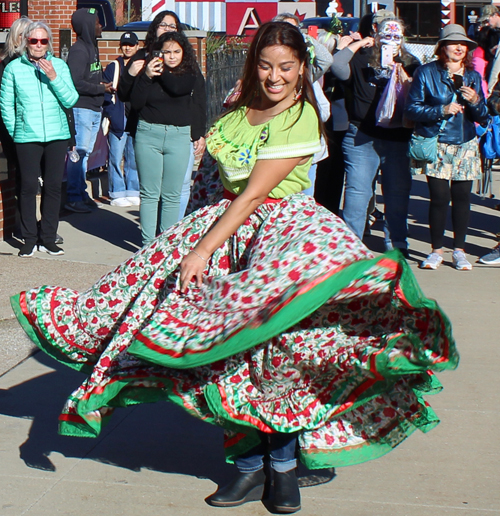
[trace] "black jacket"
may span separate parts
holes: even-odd
[[[95,26],[96,14],[89,13],[89,9],[83,8],[74,12],[72,16],[72,25],[74,30],[78,37],[77,41],[71,46],[68,57],[67,63],[70,69],[74,85],[80,96],[74,107],[90,109],[94,111],[100,111],[104,101],[105,86],[102,84],[102,68],[99,57],[99,53],[95,36]]]
[[[419,136],[430,137],[435,136],[439,131],[442,122],[445,117],[443,113],[444,106],[450,104],[456,91],[453,82],[448,76],[448,72],[438,62],[434,61],[418,68],[414,75],[412,84],[408,96],[405,109],[405,114],[407,118],[416,122],[415,131]],[[488,113],[481,86],[481,77],[479,73],[473,70],[466,70],[463,79],[463,84],[473,88],[478,94],[480,98],[479,102],[473,105],[464,101],[458,91],[456,102],[463,104],[465,108],[464,112],[449,117],[439,141],[443,143],[459,145],[473,139],[476,135],[474,123],[486,124]]]

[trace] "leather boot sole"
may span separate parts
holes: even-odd
[[[246,494],[246,496],[239,500],[227,501],[223,501],[213,500],[209,497],[205,500],[209,505],[219,507],[235,507],[249,502],[262,500],[264,489],[264,484],[255,487]]]
[[[299,506],[293,507],[274,506],[274,508],[277,512],[282,513],[293,513],[298,511],[301,509],[301,505],[297,505]]]

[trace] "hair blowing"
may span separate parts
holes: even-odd
[[[255,99],[260,95],[260,86],[258,76],[258,66],[261,53],[265,48],[273,46],[287,46],[291,50],[300,63],[304,63],[305,69],[301,79],[302,83],[302,94],[299,100],[303,108],[306,101],[310,103],[314,108],[318,117],[320,131],[323,133],[321,118],[307,69],[309,56],[306,43],[302,34],[297,27],[285,22],[268,22],[261,26],[254,37],[248,53],[243,72],[241,94],[225,115],[243,106],[250,107]]]

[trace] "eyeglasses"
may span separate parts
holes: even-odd
[[[40,39],[34,38],[28,38],[28,43],[32,45],[37,45],[35,44],[41,43],[42,45],[46,45],[49,43],[49,39],[45,38]]]
[[[170,29],[175,31],[177,30],[177,26],[174,24],[168,24],[164,22],[161,22],[158,26],[159,28],[166,29]]]

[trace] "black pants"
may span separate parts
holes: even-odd
[[[339,215],[340,205],[344,184],[345,167],[342,146],[342,141],[347,131],[327,131],[328,140],[327,140],[329,156],[318,163],[315,186],[315,200],[334,214]]]
[[[40,238],[43,243],[54,243],[58,226],[61,195],[62,180],[65,166],[65,156],[68,144],[68,140],[57,140],[51,142],[43,143],[39,142],[17,143],[16,148],[19,162],[21,182],[20,203],[21,224],[22,234],[26,243],[35,244],[37,240],[36,198],[39,183],[38,179],[41,175],[43,180],[41,211]]]
[[[466,235],[470,216],[470,194],[472,186],[472,181],[450,181],[427,176],[430,195],[429,219],[432,249],[441,249],[443,246],[443,239],[445,228],[448,208],[451,198],[452,206],[452,221],[454,236],[454,247],[464,249]]]

